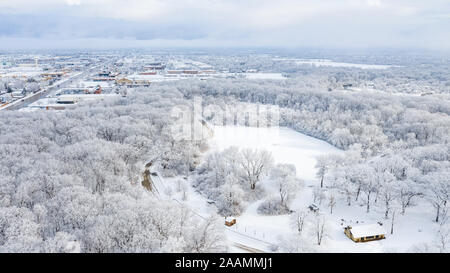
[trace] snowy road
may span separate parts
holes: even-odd
[[[37,93],[31,94],[21,99],[15,100],[15,101],[0,108],[0,110],[16,110],[24,107],[42,98],[52,95],[52,93],[69,84],[73,83],[73,81],[78,80],[90,73],[101,65],[96,65],[83,72],[76,73],[68,78],[60,80],[52,85],[45,88]]]

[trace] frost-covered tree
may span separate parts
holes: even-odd
[[[303,210],[295,210],[290,216],[290,223],[293,228],[299,233],[297,234],[302,234],[303,231],[306,225],[306,221],[309,214],[307,211]]]
[[[296,170],[294,165],[288,164],[277,164],[271,171],[270,175],[270,179],[275,182],[279,195],[280,200],[280,204],[287,209],[290,201],[296,194],[300,186],[300,181],[296,177]]]
[[[442,253],[446,253],[450,252],[449,248],[450,240],[450,225],[447,223],[445,223],[440,225],[436,235],[436,239],[435,239],[437,247],[438,247],[440,252]]]
[[[327,192],[327,204],[330,209],[330,214],[333,214],[333,208],[336,206],[337,202],[337,195],[335,190],[333,189],[332,189]]]
[[[220,194],[218,200],[216,204],[219,210],[219,213],[226,216],[239,215],[242,213],[245,207],[244,201],[245,197],[244,198],[245,193],[241,186],[237,182],[235,177],[231,176],[226,177],[226,181],[219,189]]]
[[[271,154],[267,151],[263,150],[259,151],[254,149],[246,148],[241,151],[241,155],[239,159],[239,164],[243,171],[244,180],[250,185],[250,189],[254,190],[256,188],[256,184],[260,181],[262,175],[269,171],[273,164],[273,158]]]
[[[427,195],[429,200],[435,208],[436,210],[435,222],[438,222],[446,217],[448,208],[447,208],[450,196],[450,183],[448,183],[450,175],[450,172],[446,171],[442,171],[438,172],[434,172],[430,173],[423,177],[423,181],[428,184],[428,193]]]
[[[318,156],[317,159],[316,166],[315,166],[317,169],[317,177],[319,178],[320,182],[320,186],[322,189],[325,176],[330,168],[332,167],[332,162],[330,157],[325,155],[323,156]]]
[[[226,252],[227,250],[226,239],[223,233],[219,231],[223,229],[223,225],[221,220],[213,217],[209,217],[201,223],[199,227],[195,227],[195,229],[191,230],[190,235],[187,239],[187,244],[184,251],[191,252],[201,253],[208,252]]]
[[[323,215],[319,214],[316,214],[313,221],[312,226],[313,224],[311,231],[314,236],[316,240],[317,245],[321,245],[324,239],[328,237],[329,235],[329,226],[327,218]]]

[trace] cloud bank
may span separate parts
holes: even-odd
[[[22,41],[36,41],[36,45],[45,47],[70,44],[70,41],[90,41],[98,44],[111,42],[110,46],[156,45],[185,46],[222,46],[293,47],[400,47],[450,49],[450,2],[445,0],[399,0],[395,1],[381,0],[242,0],[54,0],[31,1],[27,0],[0,0],[0,47],[25,46]]]

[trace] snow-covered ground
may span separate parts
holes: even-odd
[[[320,211],[326,215],[329,221],[327,228],[329,236],[317,250],[327,252],[404,252],[409,250],[411,246],[424,242],[432,242],[437,226],[432,221],[432,217],[428,210],[433,209],[425,201],[417,206],[410,208],[404,216],[398,213],[395,223],[393,236],[390,232],[390,220],[384,220],[382,210],[373,207],[371,212],[367,214],[364,205],[353,204],[350,208],[341,199],[333,210],[333,214],[329,214],[329,209],[325,204],[318,204]],[[313,201],[313,186],[318,184],[318,180],[315,176],[316,156],[334,153],[342,153],[342,151],[325,142],[287,128],[257,128],[230,126],[215,126],[214,131],[214,136],[210,141],[210,152],[222,150],[232,146],[265,149],[271,152],[276,163],[290,163],[296,166],[298,177],[304,181],[304,186],[297,195],[291,206],[293,210],[306,209]],[[288,236],[294,233],[289,224],[289,215],[273,216],[264,216],[257,213],[257,209],[262,199],[249,205],[244,213],[237,218],[237,224],[229,228],[226,233],[230,243],[230,250],[234,252],[244,251],[236,247],[236,243],[264,251],[271,251],[271,245],[279,245],[281,236]],[[381,221],[387,233],[387,239],[383,240],[364,243],[355,243],[345,236],[343,227],[350,224],[373,224]],[[187,200],[179,201],[201,215],[206,216],[215,210],[214,204],[208,204],[206,199],[193,188],[189,186],[187,190]],[[262,181],[260,185],[270,191],[269,181]],[[176,200],[181,200],[181,193],[176,193],[171,196]],[[176,185],[174,182],[164,184]]]
[[[358,68],[363,69],[387,69],[392,67],[396,67],[398,66],[386,65],[364,64],[351,63],[341,62],[337,62],[327,59],[298,59],[280,58],[276,58],[275,61],[292,61],[299,65],[303,65],[305,64],[313,66],[319,66],[340,67]]]
[[[135,80],[139,81],[143,80],[153,82],[157,82],[174,81],[179,80],[182,78],[180,77],[167,77],[163,75],[155,74],[157,75],[146,75],[135,74],[127,76],[127,79],[131,80]]]
[[[82,101],[102,100],[108,98],[119,97],[120,95],[113,93],[111,94],[79,94],[65,95],[61,95],[58,97],[45,97],[38,100],[30,104],[26,107],[22,108],[18,110],[22,112],[27,112],[36,111],[40,109],[45,109],[46,106],[53,107],[57,106],[62,107],[71,107],[75,104],[59,104],[58,101],[59,98],[74,98],[77,102]]]
[[[234,126],[214,126],[214,136],[210,141],[211,151],[218,150],[220,151],[232,146],[236,146],[240,148],[249,148],[264,149],[270,151],[277,163],[289,163],[295,165],[298,173],[302,179],[314,179],[316,170],[314,168],[316,162],[315,157],[325,154],[340,152],[340,150],[329,144],[320,140],[297,132],[291,129],[281,127],[265,128]]]
[[[248,79],[257,80],[266,80],[264,79],[273,80],[283,80],[287,79],[280,73],[245,73],[245,77]]]
[[[103,88],[110,88],[114,86],[114,84],[113,82],[101,81],[97,81],[83,80],[71,86],[74,88],[78,88],[76,87],[84,88],[95,87],[99,85]],[[72,89],[71,87],[70,89]]]

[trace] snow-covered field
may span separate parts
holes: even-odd
[[[315,157],[320,155],[339,152],[340,150],[325,142],[317,139],[297,132],[291,129],[280,127],[264,128],[233,126],[214,126],[214,136],[210,141],[211,151],[220,150],[220,151],[232,146],[236,146],[240,148],[249,148],[264,149],[270,151],[277,163],[288,163],[296,165],[297,172],[304,179],[312,180],[315,176],[315,171],[314,166],[316,162]]]
[[[255,80],[266,80],[264,79],[273,80],[283,80],[287,79],[280,73],[245,73],[245,77],[248,79]]]
[[[174,81],[182,79],[181,77],[167,77],[163,75],[144,75],[134,74],[127,77],[127,78],[131,80],[135,80],[139,81],[143,80],[153,82],[157,82]]]
[[[341,62],[336,62],[331,60],[325,59],[293,59],[281,58],[277,58],[276,61],[294,61],[296,64],[301,65],[305,65],[303,64],[314,66],[319,66],[340,67],[356,68],[365,69],[387,69],[395,66],[388,65],[384,65],[364,64],[351,63]]]
[[[79,87],[82,88],[95,87],[99,85],[103,88],[110,88],[114,86],[113,82],[99,81],[83,80],[76,84],[71,85],[75,88]]]
[[[383,212],[374,208],[370,213],[366,213],[364,205],[354,205],[350,207],[339,200],[331,215],[328,208],[325,204],[318,204],[320,211],[326,215],[329,221],[327,228],[329,236],[318,249],[319,251],[332,252],[404,252],[409,250],[412,245],[424,242],[432,243],[434,233],[437,228],[427,210],[433,209],[426,203],[410,208],[405,216],[398,214],[394,228],[394,234],[390,235],[390,220],[383,219]],[[210,141],[210,148],[208,152],[219,151],[232,146],[265,149],[271,152],[276,163],[290,163],[296,166],[298,177],[304,181],[304,186],[297,195],[291,206],[295,210],[304,209],[313,202],[313,186],[319,183],[315,175],[315,156],[334,153],[342,153],[342,151],[325,142],[287,128],[258,128],[227,126],[216,126],[214,136]],[[243,251],[235,246],[237,242],[250,247],[264,251],[271,251],[270,244],[279,245],[281,236],[288,236],[294,233],[289,224],[289,215],[273,216],[263,216],[257,213],[257,209],[262,199],[249,205],[244,213],[237,218],[237,224],[227,230],[231,251]],[[387,233],[387,239],[383,240],[364,243],[355,243],[346,237],[343,231],[343,227],[349,224],[372,224],[381,221]],[[205,216],[216,209],[213,204],[208,204],[206,199],[193,188],[188,187],[188,200],[182,202],[196,212]],[[260,186],[265,187],[267,191],[271,190],[268,181],[262,181]],[[179,192],[173,197],[181,201]]]

